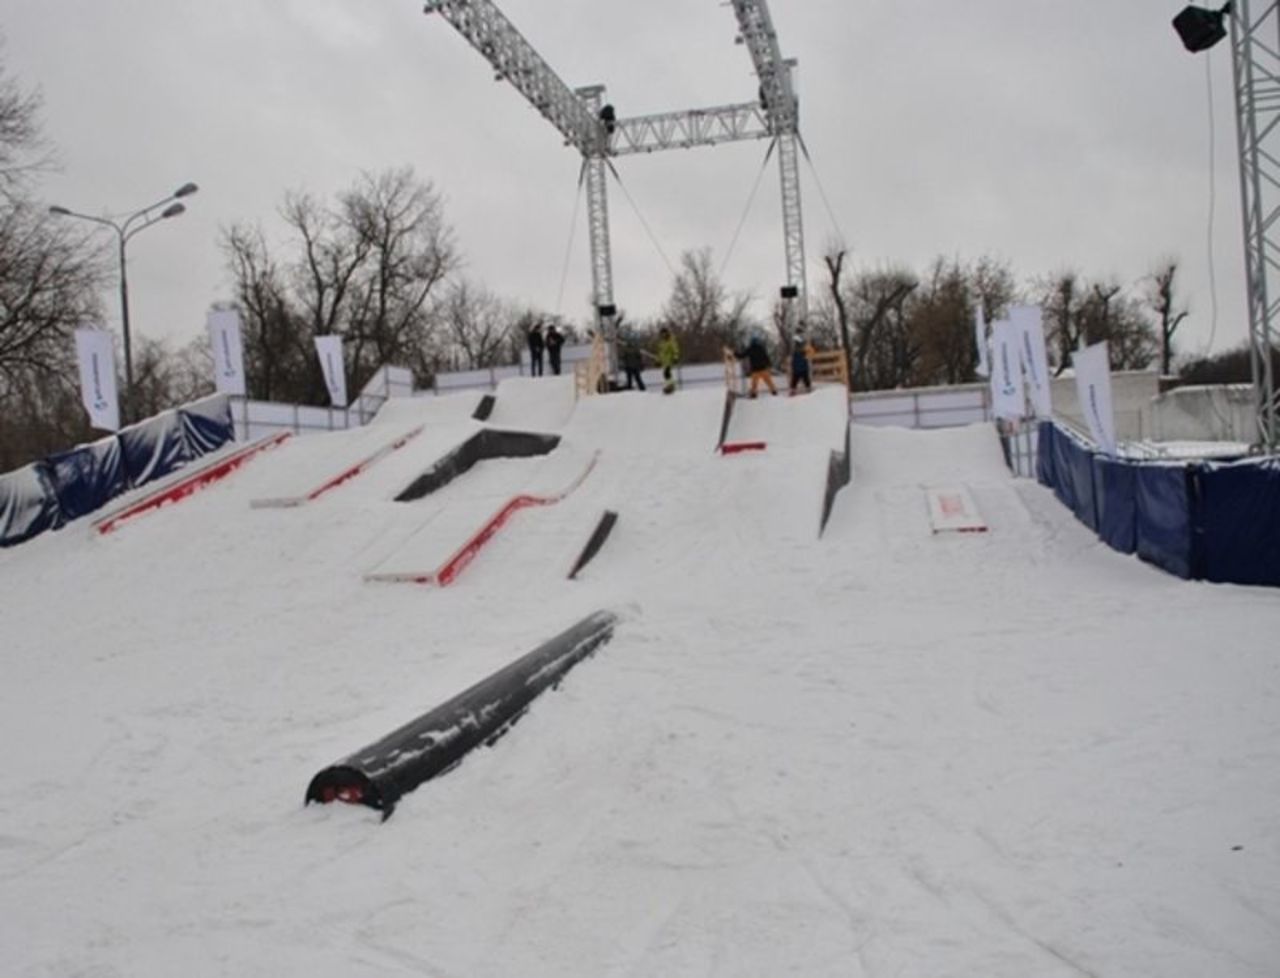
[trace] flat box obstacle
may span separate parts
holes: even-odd
[[[548,687],[556,686],[571,668],[611,638],[617,619],[612,612],[603,611],[594,613],[482,681],[369,746],[322,770],[312,779],[306,791],[305,803],[338,801],[364,805],[383,812],[383,821],[390,817],[398,800],[421,784],[453,768],[476,746],[493,744],[526,711],[533,700]]]
[[[967,489],[958,486],[952,487],[926,489],[931,526],[934,533],[957,532],[963,533],[986,532],[988,527]]]

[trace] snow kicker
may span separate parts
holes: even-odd
[[[382,812],[385,822],[402,796],[460,763],[469,752],[480,745],[491,745],[506,732],[544,690],[559,683],[569,670],[611,638],[618,618],[612,612],[602,611],[592,614],[466,690],[372,744],[314,775],[306,791],[305,804],[338,801],[365,805]]]
[[[485,428],[469,438],[415,480],[395,498],[401,502],[414,501],[442,488],[471,469],[480,461],[497,458],[529,457],[549,454],[560,442],[559,436],[544,434]]]

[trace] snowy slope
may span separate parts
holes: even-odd
[[[559,432],[561,460],[600,456],[589,477],[560,504],[519,513],[452,588],[365,584],[361,576],[404,544],[428,515],[555,481],[551,459],[486,462],[426,500],[395,504],[395,493],[479,427],[456,402],[394,402],[387,429],[426,424],[422,435],[357,478],[299,510],[251,510],[251,499],[291,476],[285,451],[268,453],[220,485],[97,539],[82,524],[0,553],[4,677],[0,715],[10,788],[0,799],[0,939],[7,976],[166,976],[763,976],[1248,978],[1280,974],[1280,669],[1272,647],[1280,615],[1275,592],[1182,582],[1106,549],[1041,487],[1009,478],[989,427],[923,432],[857,427],[852,434],[854,478],[817,541],[829,424],[792,422],[822,403],[764,399],[736,418],[743,434],[768,434],[766,453],[716,455],[722,395],[594,397],[566,410],[562,380],[500,390],[493,424]],[[366,808],[300,806],[314,772],[442,701],[589,612],[606,606],[624,615],[615,639],[540,700],[504,740],[404,799],[388,823]],[[983,535],[931,535],[923,488],[964,485],[992,528]],[[621,513],[613,537],[578,582],[564,581],[568,560],[604,507]]]

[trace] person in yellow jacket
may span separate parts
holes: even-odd
[[[674,371],[680,356],[679,344],[669,328],[664,327],[660,330],[657,348],[657,359],[663,375],[663,394],[672,394],[677,387]]]

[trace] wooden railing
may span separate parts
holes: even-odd
[[[841,383],[849,390],[850,382],[846,358],[841,350],[815,352],[810,357],[810,367],[811,377],[814,383]]]
[[[607,353],[603,338],[597,333],[593,339],[590,357],[574,364],[575,394],[577,398],[601,393],[607,371]]]

